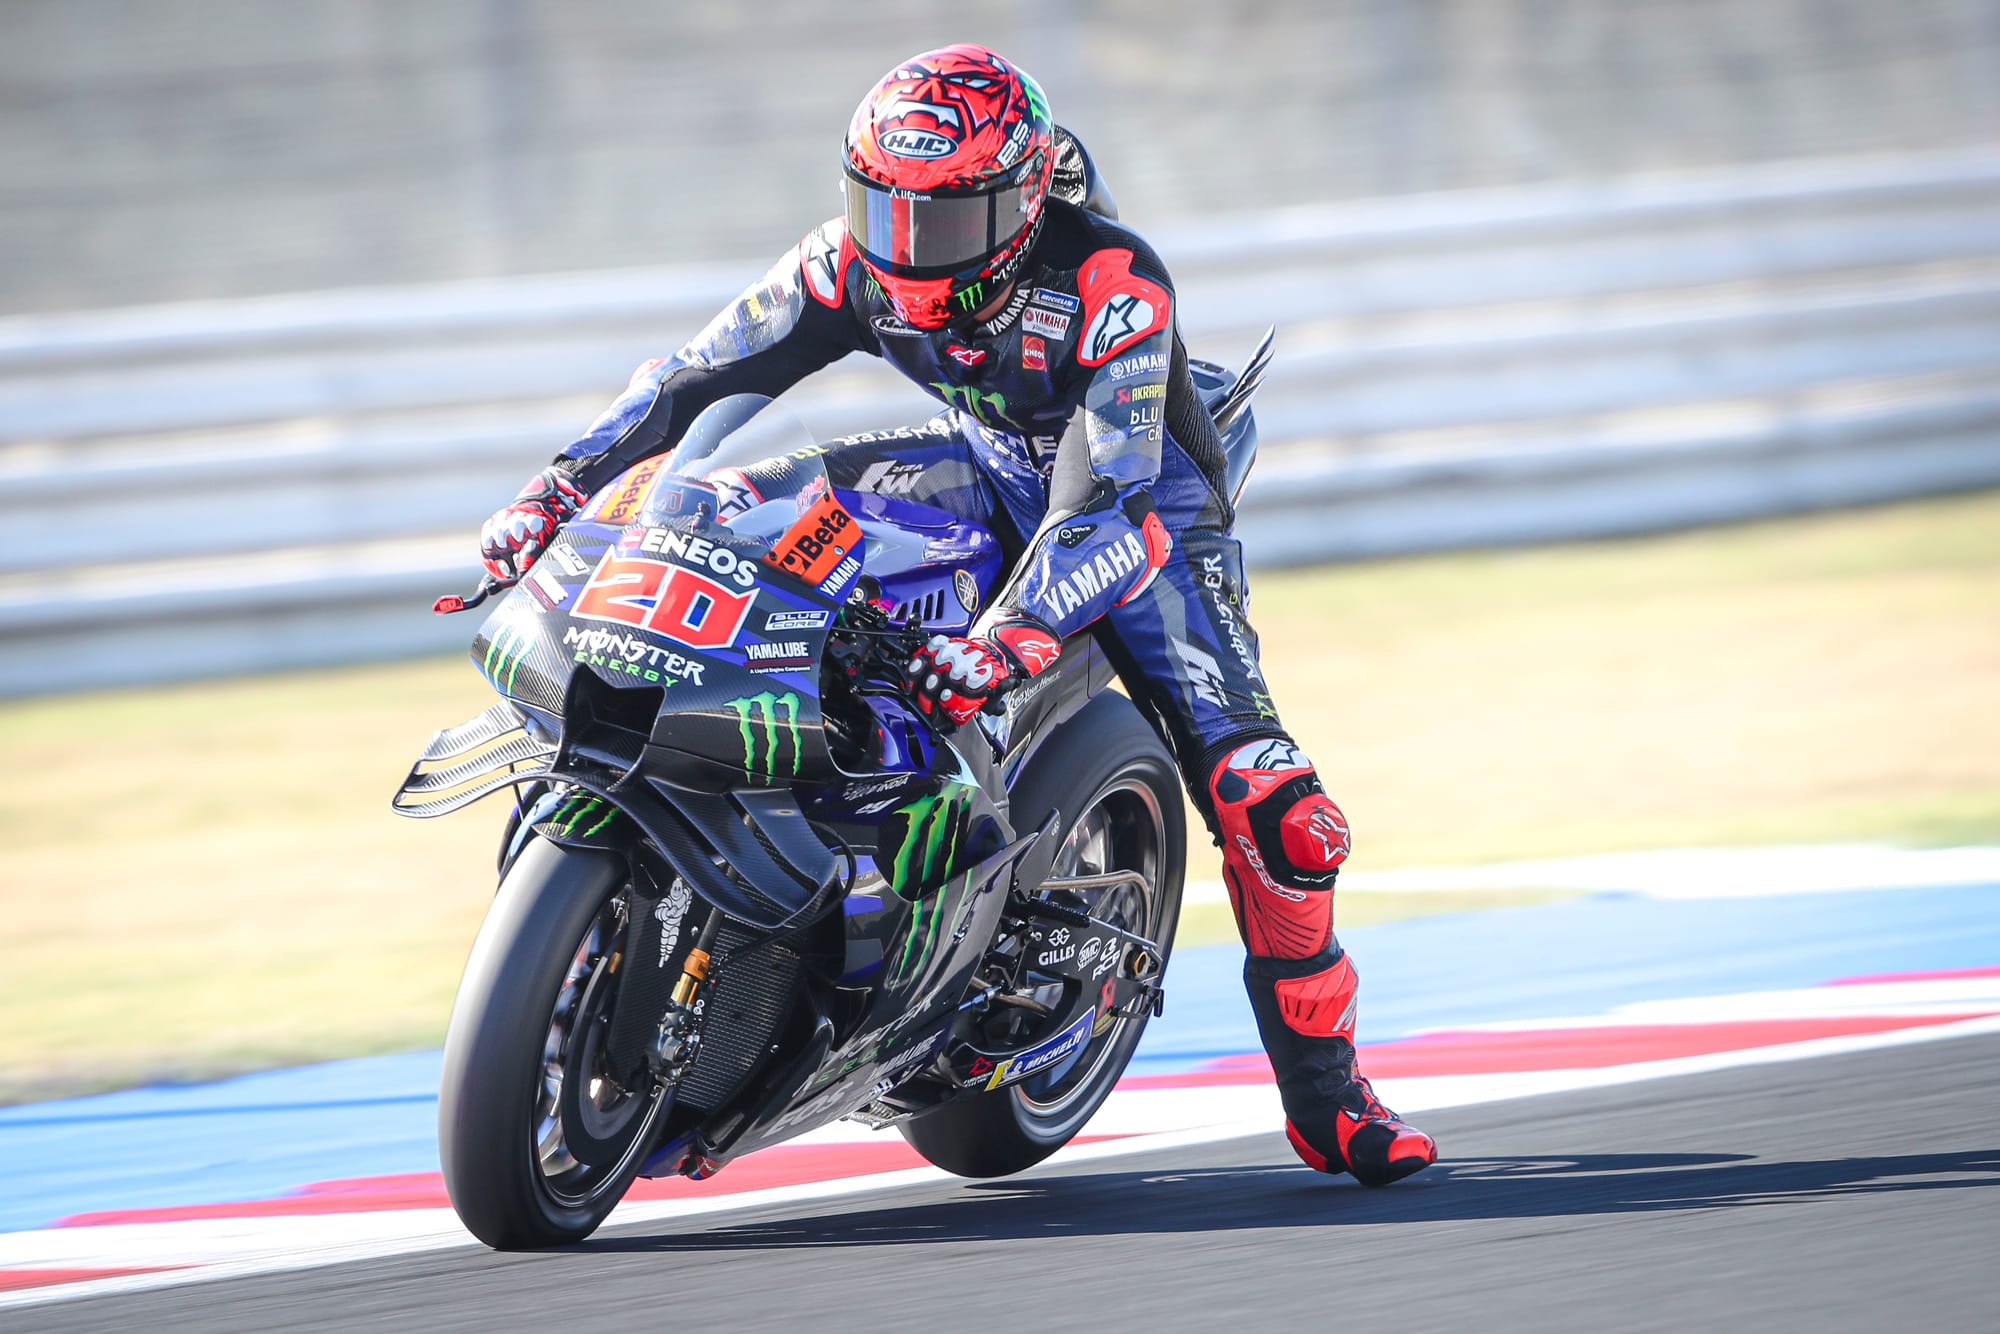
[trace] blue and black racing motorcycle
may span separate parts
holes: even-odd
[[[500,853],[501,886],[473,947],[450,1018],[439,1110],[444,1181],[466,1227],[493,1248],[539,1247],[588,1237],[639,1176],[707,1176],[737,1157],[844,1117],[898,1129],[927,1160],[981,1178],[1022,1170],[1068,1142],[1107,1096],[1161,1000],[1182,890],[1186,832],[1175,767],[1154,726],[1111,683],[1108,661],[1087,634],[1070,643],[1056,665],[1004,699],[1004,711],[945,736],[909,703],[905,663],[931,633],[964,631],[1003,573],[993,534],[925,504],[830,487],[812,436],[770,400],[739,395],[702,413],[670,458],[642,461],[595,497],[481,625],[471,653],[501,702],[431,741],[393,800],[404,815],[436,817],[506,787],[517,794]],[[1248,407],[1269,343],[1240,380],[1202,362],[1196,372],[1242,477],[1256,446]],[[726,518],[709,474],[784,454],[803,485]]]

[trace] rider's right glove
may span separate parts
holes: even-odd
[[[480,538],[482,560],[494,579],[509,585],[524,575],[553,539],[559,527],[590,499],[567,472],[551,465],[529,479],[513,502],[490,517],[482,527]]]
[[[1061,651],[1061,641],[1049,628],[1033,618],[1017,613],[997,617],[985,623],[969,638],[936,635],[919,648],[908,665],[918,710],[952,727],[961,726],[985,708],[992,706],[1009,690],[1053,664]]]

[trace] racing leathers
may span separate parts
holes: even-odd
[[[1044,669],[1067,637],[1093,626],[1133,698],[1164,724],[1189,789],[1223,849],[1227,885],[1249,956],[1244,974],[1262,1037],[1276,1069],[1293,1142],[1308,1164],[1377,1185],[1422,1168],[1436,1156],[1430,1140],[1389,1114],[1354,1070],[1354,970],[1332,933],[1333,878],[1349,847],[1346,822],[1281,726],[1261,673],[1217,429],[1197,396],[1178,331],[1172,284],[1157,256],[1132,230],[1051,196],[1043,233],[1010,288],[963,292],[961,319],[934,331],[905,324],[861,262],[839,218],[816,229],[677,354],[643,366],[621,397],[555,461],[583,492],[595,492],[633,463],[671,448],[701,409],[733,393],[775,395],[852,351],[881,356],[944,406],[927,424],[836,439],[819,459],[834,486],[921,500],[990,526],[1012,558],[1010,575],[963,640],[935,641],[913,667],[943,713],[962,721],[995,677]],[[786,459],[717,475],[725,514],[781,490]]]

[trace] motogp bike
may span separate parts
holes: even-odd
[[[402,815],[436,817],[504,788],[517,792],[499,851],[500,887],[471,951],[450,1019],[438,1113],[443,1174],[456,1213],[479,1239],[502,1250],[576,1242],[598,1227],[638,1176],[707,1177],[735,1158],[844,1117],[897,1130],[932,1164],[975,1178],[1018,1172],[1069,1142],[1110,1092],[1162,997],[1182,890],[1186,832],[1175,766],[1155,727],[1112,684],[1108,661],[1087,633],[992,713],[947,736],[911,704],[905,664],[929,635],[964,632],[1003,573],[999,543],[987,529],[914,501],[830,487],[813,437],[770,400],[741,395],[703,412],[670,457],[642,461],[594,497],[485,619],[471,653],[500,702],[430,742],[392,801]],[[1241,480],[1256,449],[1248,402],[1268,354],[1268,339],[1242,378],[1195,363]],[[795,492],[735,505],[721,476],[784,454]],[[436,609],[455,612],[503,591],[489,583]]]

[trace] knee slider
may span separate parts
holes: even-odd
[[[1324,792],[1309,760],[1286,738],[1251,741],[1228,752],[1211,772],[1208,785],[1224,855],[1225,872],[1248,948],[1253,954],[1292,959],[1308,958],[1328,948],[1332,927],[1332,885],[1349,846],[1346,820]]]

